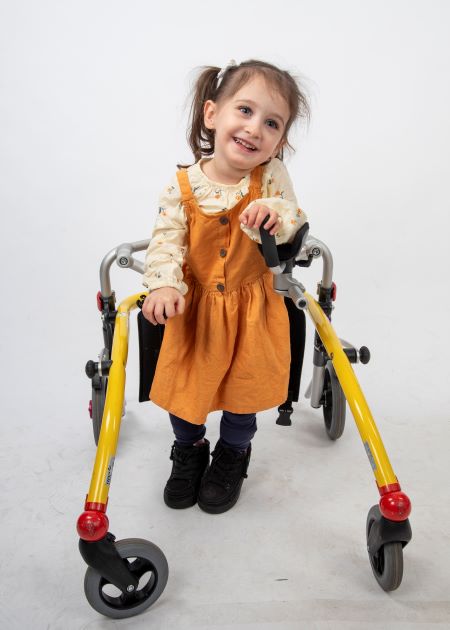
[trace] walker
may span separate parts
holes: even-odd
[[[376,480],[381,500],[368,511],[366,527],[367,550],[372,571],[378,584],[387,592],[399,588],[403,573],[403,548],[411,539],[411,529],[408,517],[411,510],[410,500],[402,491],[390,463],[375,423],[351,365],[355,363],[368,363],[371,355],[366,347],[357,349],[347,342],[338,339],[331,324],[331,314],[337,290],[332,280],[333,263],[330,251],[324,243],[308,234],[308,223],[299,230],[292,244],[276,246],[274,237],[261,227],[262,252],[267,265],[274,275],[274,290],[285,297],[291,328],[291,376],[287,401],[279,407],[278,425],[291,425],[292,403],[298,399],[303,349],[298,332],[304,324],[304,310],[308,313],[315,327],[312,380],[305,393],[313,408],[322,408],[326,434],[332,441],[340,438],[344,431],[347,402],[353,415]],[[168,577],[168,564],[163,552],[153,543],[143,539],[125,539],[116,541],[109,529],[109,521],[106,515],[108,496],[124,405],[125,379],[128,345],[129,315],[133,309],[141,307],[147,293],[138,293],[123,300],[116,309],[115,295],[110,285],[110,268],[114,261],[122,268],[130,268],[142,274],[145,266],[132,255],[148,248],[149,240],[119,245],[107,253],[100,266],[100,290],[97,295],[97,305],[101,313],[104,343],[97,362],[87,361],[86,372],[92,383],[92,397],[89,408],[97,450],[91,481],[83,512],[78,519],[79,549],[88,566],[85,577],[84,590],[89,603],[98,612],[108,617],[120,619],[139,614],[151,606],[163,593]],[[140,380],[139,401],[147,400],[165,326],[152,326],[139,312]],[[322,258],[323,267],[317,302],[291,274],[295,266],[308,266],[316,258]]]

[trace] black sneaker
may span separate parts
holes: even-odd
[[[247,478],[247,471],[251,453],[251,444],[246,451],[242,452],[223,446],[219,439],[212,454],[212,460],[203,477],[198,495],[198,504],[201,509],[206,512],[216,514],[225,512],[235,505],[239,497],[244,478]]]
[[[210,445],[209,441],[205,439],[204,444],[197,446],[184,446],[178,445],[175,441],[172,447],[170,458],[173,462],[172,471],[164,489],[164,500],[167,506],[177,509],[186,508],[194,505],[196,502],[202,476],[209,463],[209,457]]]

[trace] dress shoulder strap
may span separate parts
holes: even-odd
[[[263,165],[258,165],[260,166],[255,167],[251,173],[250,177],[249,192],[252,198],[256,199],[262,197],[262,185]]]
[[[187,169],[180,169],[176,173],[182,197],[182,201],[183,203],[191,201],[194,198],[188,175]]]

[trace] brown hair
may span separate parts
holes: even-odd
[[[213,155],[215,139],[214,131],[207,128],[204,123],[204,105],[207,100],[218,102],[226,98],[230,98],[245,84],[256,75],[262,76],[270,87],[275,90],[285,99],[290,111],[290,115],[284,130],[283,139],[289,148],[293,150],[287,139],[290,128],[295,120],[303,118],[308,122],[310,118],[310,109],[308,100],[304,92],[300,88],[298,82],[289,72],[282,70],[271,64],[263,61],[250,59],[227,69],[217,90],[217,78],[220,68],[209,66],[203,67],[194,85],[192,92],[192,100],[187,138],[196,162],[203,156]],[[277,157],[283,160],[283,147]]]

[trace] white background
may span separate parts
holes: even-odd
[[[302,208],[308,213],[312,234],[326,242],[334,256],[338,298],[333,321],[339,335],[372,350],[372,362],[356,369],[402,487],[413,500],[413,540],[405,551],[405,576],[399,591],[387,596],[371,576],[364,541],[365,514],[378,497],[372,475],[350,413],[342,440],[329,444],[321,426],[321,414],[300,401],[290,430],[275,426],[272,413],[261,414],[248,479],[237,507],[225,515],[210,518],[196,508],[176,514],[162,504],[161,492],[170,468],[168,456],[172,439],[165,413],[150,404],[137,405],[137,336],[132,329],[127,386],[128,415],[122,431],[108,508],[112,531],[120,538],[137,536],[155,541],[167,555],[171,569],[168,587],[156,606],[142,617],[120,624],[124,627],[290,628],[421,628],[450,623],[448,551],[449,541],[449,303],[448,288],[450,96],[450,4],[444,1],[257,1],[217,3],[195,0],[182,3],[4,0],[0,2],[0,201],[2,236],[2,427],[1,454],[2,508],[0,625],[4,628],[116,628],[88,607],[82,592],[84,565],[77,551],[76,520],[87,492],[95,451],[86,410],[90,392],[83,364],[98,353],[103,342],[95,299],[102,255],[121,242],[149,238],[156,213],[158,195],[180,163],[192,159],[185,140],[189,90],[196,67],[252,58],[268,60],[300,76],[311,99],[312,121],[309,129],[295,128],[290,141],[298,151],[286,161]],[[119,299],[141,290],[139,275],[113,268],[112,281]],[[312,294],[321,271],[318,263],[299,276]],[[311,371],[313,329],[309,327],[302,393]],[[217,413],[210,418],[211,441],[217,436]]]

